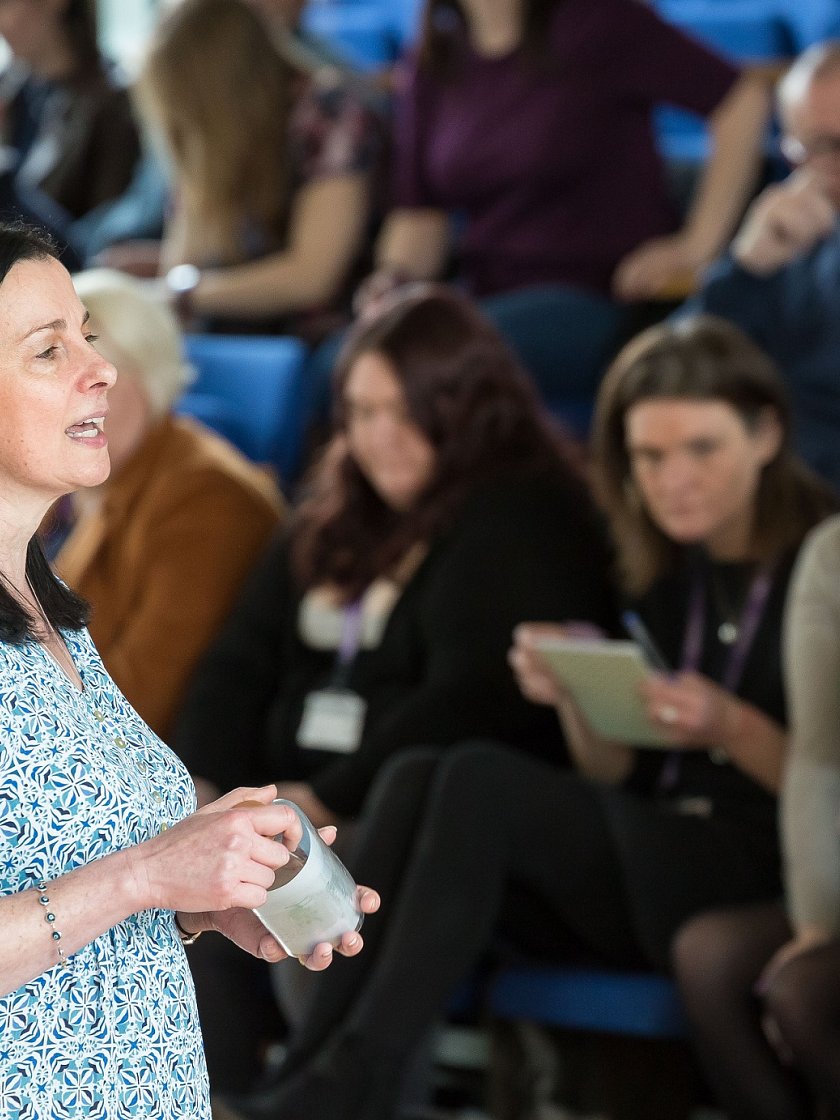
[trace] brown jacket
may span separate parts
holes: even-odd
[[[56,567],[63,578],[92,604],[91,634],[112,677],[139,713],[160,736],[166,738],[177,715],[191,671],[226,616],[241,585],[281,519],[284,505],[272,478],[220,438],[190,419],[169,417],[153,429],[137,453],[107,485],[100,507],[80,520],[57,556]]]

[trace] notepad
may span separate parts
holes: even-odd
[[[648,720],[644,703],[639,694],[638,686],[652,671],[639,646],[634,641],[602,639],[545,637],[537,640],[537,649],[551,669],[573,695],[581,711],[594,731],[602,737],[636,745],[668,749],[672,744],[665,735]]]

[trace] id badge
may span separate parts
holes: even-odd
[[[338,753],[352,753],[359,747],[367,705],[365,700],[355,692],[343,689],[322,689],[309,694],[305,697],[303,714],[297,733],[297,742],[300,747],[332,751]]]

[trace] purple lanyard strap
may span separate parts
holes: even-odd
[[[337,658],[340,665],[345,666],[349,664],[356,655],[361,643],[363,624],[363,616],[362,599],[357,599],[343,607],[340,639]]]
[[[738,636],[732,647],[720,682],[727,691],[734,692],[741,680],[746,662],[763,615],[773,582],[771,569],[764,568],[756,574],[751,582],[738,626]],[[699,575],[693,582],[689,600],[689,612],[683,644],[680,666],[683,671],[698,671],[701,662],[704,639],[706,612],[706,583]]]
[[[766,606],[773,583],[773,569],[764,567],[752,579],[738,626],[738,636],[730,651],[720,683],[728,692],[734,692],[742,679],[744,669]],[[683,643],[680,665],[681,671],[698,671],[701,661],[704,642],[706,618],[706,582],[698,573],[693,582],[689,598],[687,623]],[[658,783],[660,791],[672,789],[678,782],[682,751],[670,751],[664,760]]]
[[[363,625],[363,611],[361,598],[347,604],[342,610],[341,630],[334,668],[328,687],[332,689],[347,689],[350,669],[361,644]]]

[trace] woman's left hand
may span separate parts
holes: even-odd
[[[734,695],[704,676],[695,672],[682,672],[672,676],[652,675],[641,686],[642,697],[646,704],[648,717],[678,747],[689,749],[703,749],[726,746],[737,724],[740,701]]]
[[[251,910],[236,908],[206,915],[202,927],[217,930],[249,954],[273,963],[285,959],[288,955]],[[363,946],[363,939],[359,931],[350,931],[342,935],[340,944],[334,948],[330,943],[322,943],[316,946],[312,953],[301,961],[309,970],[320,971],[330,966],[334,951],[349,957],[358,954]],[[362,914],[372,914],[380,908],[380,895],[369,887],[358,886],[357,891],[357,905]],[[323,832],[331,831],[333,836],[323,836],[329,843],[334,837],[334,828]]]
[[[625,302],[655,298],[681,297],[689,293],[696,282],[696,273],[703,261],[685,234],[678,233],[673,235],[647,240],[625,255],[617,265],[612,278],[612,291],[616,299]]]

